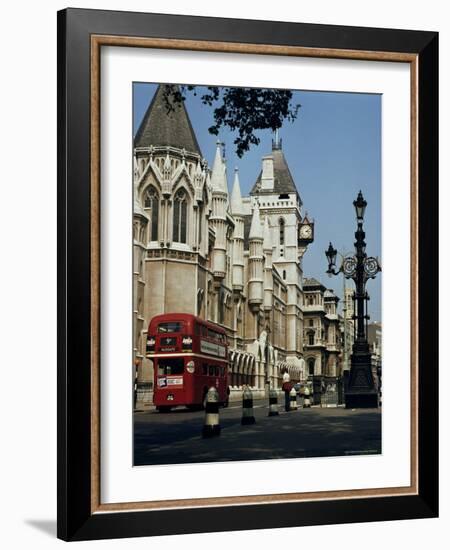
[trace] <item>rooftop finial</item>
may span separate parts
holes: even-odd
[[[225,160],[226,156],[225,149],[226,144],[218,138],[216,141],[216,147],[221,153],[222,160]]]
[[[272,149],[275,150],[281,149],[282,141],[279,137],[279,130],[280,129],[276,128],[275,133],[275,137],[276,138],[272,139]]]

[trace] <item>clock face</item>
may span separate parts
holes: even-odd
[[[312,234],[312,227],[309,225],[302,225],[300,231],[300,236],[303,238],[311,238]]]

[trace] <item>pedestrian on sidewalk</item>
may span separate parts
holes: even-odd
[[[283,373],[282,380],[282,390],[284,391],[285,397],[285,411],[288,412],[290,411],[290,395],[289,395],[292,388],[292,386],[290,380],[290,376],[288,372],[287,368],[285,368]]]

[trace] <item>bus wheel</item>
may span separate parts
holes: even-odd
[[[158,406],[160,407],[156,407],[157,411],[161,413],[167,413],[171,411],[171,406]]]

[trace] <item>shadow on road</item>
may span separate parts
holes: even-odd
[[[221,425],[222,429],[220,437],[205,440],[201,436],[204,412],[193,413],[180,409],[180,413],[172,412],[167,415],[151,413],[136,416],[134,427],[134,466],[156,464],[168,464],[244,460],[255,460],[280,458],[323,457],[364,454],[381,454],[381,415],[379,411],[371,410],[350,411],[343,409],[304,409],[281,414],[277,417],[268,417],[266,408],[255,409],[256,424],[249,426],[241,426],[240,408],[221,410]]]

